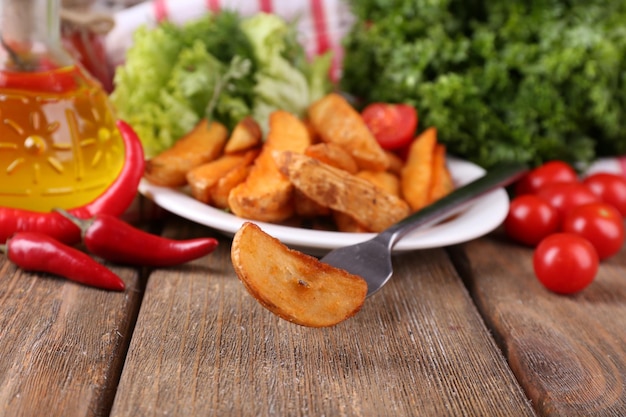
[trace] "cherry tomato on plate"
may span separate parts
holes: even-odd
[[[600,260],[608,258],[620,251],[624,243],[624,223],[621,215],[614,206],[603,202],[596,202],[575,207],[568,212],[563,221],[562,226],[562,231],[577,234],[589,240],[596,250]]]
[[[586,186],[579,182],[559,182],[546,185],[537,191],[536,195],[546,201],[556,209],[562,218],[565,216],[568,211],[577,206],[593,202],[598,202],[599,198],[589,190]]]
[[[418,121],[417,111],[411,106],[404,104],[378,103],[373,103],[365,107],[361,114],[364,121],[382,148],[388,150],[394,150],[399,149],[411,142],[414,138],[415,133]]]
[[[515,191],[516,195],[529,194],[537,193],[540,189],[548,184],[558,182],[578,182],[577,174],[570,164],[558,160],[552,160],[532,170],[518,181],[515,186]]]
[[[514,240],[529,246],[535,246],[544,238],[550,234],[556,232],[559,226],[560,221],[558,212],[549,203],[535,195],[529,194],[525,194],[516,197],[511,201],[508,214],[504,222],[504,229],[508,236]]]
[[[592,244],[584,238],[576,234],[568,233],[554,233],[542,240],[534,251],[533,262],[535,273],[538,279],[547,289],[560,294],[571,294],[580,291],[588,286],[594,279],[597,273],[599,265],[598,255]]]
[[[623,177],[616,174],[604,172],[599,172],[590,175],[583,180],[583,183],[595,194],[603,201],[612,205],[615,206],[622,216],[626,218],[626,178]]]

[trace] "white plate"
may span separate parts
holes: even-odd
[[[407,235],[395,245],[394,252],[400,252],[412,250],[447,246],[468,241],[487,234],[499,226],[506,216],[509,206],[508,195],[504,189],[500,188],[481,197],[455,217],[447,221],[422,230],[417,230]],[[175,189],[156,186],[143,179],[139,186],[139,191],[164,209],[187,219],[215,229],[231,237],[246,220],[200,202],[191,197],[184,189]],[[255,222],[267,233],[277,238],[290,247],[314,254],[321,254],[335,248],[352,244],[371,238],[375,234],[365,233],[346,233],[305,229],[261,222]],[[469,162],[450,157],[447,161],[455,183],[458,187],[483,175],[485,171],[480,167]]]

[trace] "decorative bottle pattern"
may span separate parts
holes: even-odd
[[[0,89],[0,205],[39,211],[49,211],[55,207],[70,208],[86,204],[100,195],[122,170],[124,146],[116,126],[107,96],[99,84],[89,78],[80,68],[75,66],[54,71],[69,71],[76,87],[56,93],[24,89]]]

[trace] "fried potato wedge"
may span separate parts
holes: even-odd
[[[395,153],[391,151],[385,151],[386,154],[389,160],[389,164],[388,171],[397,175],[400,176],[403,168],[404,166],[404,161]]]
[[[278,316],[295,324],[311,327],[326,327],[335,325],[353,316],[361,309],[367,295],[367,283],[360,277],[321,262],[316,258],[288,248],[277,239],[265,233],[255,224],[246,221],[235,234],[231,249],[231,259],[236,273],[250,294],[264,307]]]
[[[296,215],[302,218],[313,218],[323,216],[327,216],[330,214],[331,210],[327,207],[320,204],[310,198],[301,191],[296,188],[294,191],[294,207]]]
[[[288,150],[301,153],[311,144],[310,134],[303,122],[293,115],[285,111],[276,111],[270,115],[268,136],[259,155],[255,160],[250,172],[245,181],[233,188],[229,195],[228,204],[233,213],[240,217],[255,220],[270,222],[280,222],[292,216],[294,212],[293,199],[293,186],[289,180],[280,173],[271,153],[276,150]]]
[[[357,111],[339,94],[332,93],[325,96],[311,105],[307,111],[312,125],[324,142],[337,144],[352,155],[361,169],[380,170],[386,170],[389,165],[389,159],[372,134]]]
[[[249,174],[252,164],[253,163],[239,165],[219,179],[215,186],[210,190],[212,204],[214,207],[222,209],[229,209],[229,196],[232,189],[244,182]]]
[[[355,219],[349,215],[345,213],[337,211],[333,211],[332,216],[338,231],[342,232],[351,233],[366,233],[371,231],[361,224]]]
[[[227,142],[224,149],[224,154],[231,154],[240,152],[254,148],[260,145],[263,137],[260,125],[250,116],[244,118],[236,125]]]
[[[389,193],[399,197],[400,195],[400,181],[399,177],[392,173],[387,171],[369,171],[365,170],[357,173],[357,176],[366,180],[370,182]]]
[[[293,191],[292,184],[278,171],[270,153],[262,151],[255,161],[246,179],[230,191],[228,201],[228,206],[235,215],[243,218],[268,222],[280,222],[292,216],[294,212],[292,199]]]
[[[399,197],[400,195],[400,181],[398,176],[388,171],[373,171],[366,170],[357,172],[356,176],[368,181],[389,193]],[[333,211],[332,217],[338,230],[341,232],[356,233],[366,233],[371,231],[348,214],[336,211]]]
[[[212,190],[218,183],[222,179],[231,171],[241,166],[249,165],[259,153],[257,149],[246,151],[240,153],[224,154],[220,157],[212,161],[199,166],[189,171],[186,176],[191,192],[192,196],[198,200],[207,204],[212,204]]]
[[[374,232],[380,232],[408,215],[411,210],[406,202],[380,188],[368,181],[317,160],[306,155],[288,151],[274,152],[274,157],[280,170],[293,184],[297,188],[310,198],[322,205],[350,215],[368,229]]]
[[[147,161],[144,174],[145,178],[152,183],[161,186],[174,187],[186,185],[186,174],[193,168],[215,159],[221,155],[228,137],[228,132],[225,126],[217,122],[213,122],[209,125],[206,119],[203,119],[195,128],[179,140],[170,148]]]
[[[443,197],[453,191],[454,187],[454,183],[446,163],[446,146],[438,143],[434,152],[432,163],[432,181],[429,193],[429,204]]]
[[[437,132],[435,128],[428,128],[422,133],[411,143],[406,163],[402,171],[401,178],[401,187],[403,199],[407,201],[410,206],[412,211],[417,211],[429,203],[430,188],[432,179],[432,163],[435,147],[437,143]]]
[[[355,159],[339,145],[332,143],[323,143],[317,143],[310,146],[304,151],[305,155],[312,157],[337,168],[344,170],[352,174],[356,174],[359,169]]]

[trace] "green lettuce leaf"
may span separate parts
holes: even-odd
[[[319,57],[309,62],[304,58],[304,52],[302,48],[289,42],[296,38],[293,28],[280,18],[271,14],[261,13],[242,21],[242,28],[252,43],[255,58],[258,63],[258,70],[255,75],[256,84],[254,87],[253,116],[266,132],[269,114],[276,109],[280,109],[288,111],[299,117],[304,117],[309,104],[328,92],[330,88],[328,73],[330,66],[330,55]]]
[[[166,149],[196,125],[200,119],[207,116],[207,109],[213,97],[217,96],[209,115],[231,127],[244,116],[251,113],[253,79],[252,68],[257,64],[252,61],[252,50],[247,38],[239,28],[240,18],[233,13],[223,12],[200,19],[181,26],[166,21],[153,29],[142,27],[135,32],[133,46],[128,50],[125,64],[115,71],[115,89],[111,95],[111,101],[120,118],[128,122],[138,133],[148,157]],[[224,78],[231,68],[233,57],[241,55],[249,57],[247,71],[240,73],[224,82]],[[216,86],[220,88],[219,94],[215,93]]]
[[[302,117],[310,103],[330,91],[331,86],[328,76],[330,65],[330,55],[308,61],[298,40],[294,27],[275,15],[263,13],[244,19],[233,12],[224,11],[178,26],[167,21],[152,29],[142,27],[135,32],[133,46],[128,50],[125,64],[116,70],[115,85],[111,100],[118,113],[118,117],[128,122],[137,132],[149,157],[171,147],[173,143],[189,131],[203,118],[219,121],[231,129],[245,116],[252,115],[266,130],[269,114],[278,109],[283,109]]]

